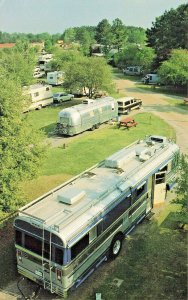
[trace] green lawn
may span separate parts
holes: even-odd
[[[145,137],[145,135],[156,134],[167,136],[171,138],[175,138],[175,133],[171,127],[161,119],[151,114],[145,113],[140,113],[135,116],[135,120],[138,122],[138,126],[129,130],[122,128],[118,129],[116,125],[109,125],[104,128],[101,128],[85,135],[80,134],[69,142],[68,137],[64,142],[68,145],[65,149],[62,147],[48,149],[47,156],[41,171],[41,176],[37,179],[24,184],[25,188],[24,188],[26,196],[30,200],[38,196],[73,176],[81,172],[104,159],[108,156],[122,148],[139,139]],[[40,119],[37,126],[36,115],[34,114],[33,122],[35,122],[35,126],[39,127],[39,123],[43,123],[41,118],[45,116],[44,111],[42,117],[40,114]],[[48,123],[46,120],[46,127],[48,127]],[[53,113],[56,108],[52,109]]]
[[[49,106],[40,110],[30,111],[32,112],[27,113],[27,117],[29,122],[33,125],[34,129],[38,130],[39,129],[43,130],[46,135],[47,135],[54,131],[56,125],[58,114],[62,109],[78,104],[79,104],[83,101],[80,99],[75,99],[73,100],[64,102],[60,104],[56,105]]]

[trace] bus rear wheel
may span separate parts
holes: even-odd
[[[115,259],[119,254],[121,250],[123,241],[123,234],[117,234],[113,239],[111,244],[110,249],[109,255],[111,259]]]
[[[99,123],[95,125],[96,130],[97,129],[101,126],[100,125]]]

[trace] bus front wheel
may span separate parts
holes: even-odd
[[[119,254],[121,250],[123,241],[123,234],[117,234],[113,239],[110,247],[110,251],[109,254],[110,258],[115,259]]]

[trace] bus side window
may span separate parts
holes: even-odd
[[[97,236],[97,226],[96,226],[90,230],[89,233],[89,245]]]
[[[134,193],[133,199],[133,203],[132,204],[136,202],[143,194],[146,190],[146,182],[141,185],[142,186],[137,187],[137,188]]]
[[[89,244],[89,233],[87,233],[84,237],[75,244],[71,249],[71,259],[73,259],[83,251]]]
[[[15,240],[16,244],[20,245],[21,247],[22,245],[22,232],[17,230],[16,231]]]
[[[110,225],[118,219],[131,205],[131,197],[129,196],[124,199],[110,211],[107,214],[104,218],[103,225],[103,230],[107,229]]]

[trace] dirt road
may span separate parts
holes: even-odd
[[[175,106],[170,106],[167,99],[171,99],[183,101],[183,98],[176,96],[161,94],[150,91],[140,89],[136,86],[136,82],[124,79],[115,80],[117,88],[121,94],[125,94],[127,96],[133,96],[142,99],[143,103],[143,110],[147,112],[151,112],[163,119],[167,122],[175,129],[176,133],[176,141],[180,148],[182,153],[188,154],[188,111],[183,110],[185,109],[178,108]]]

